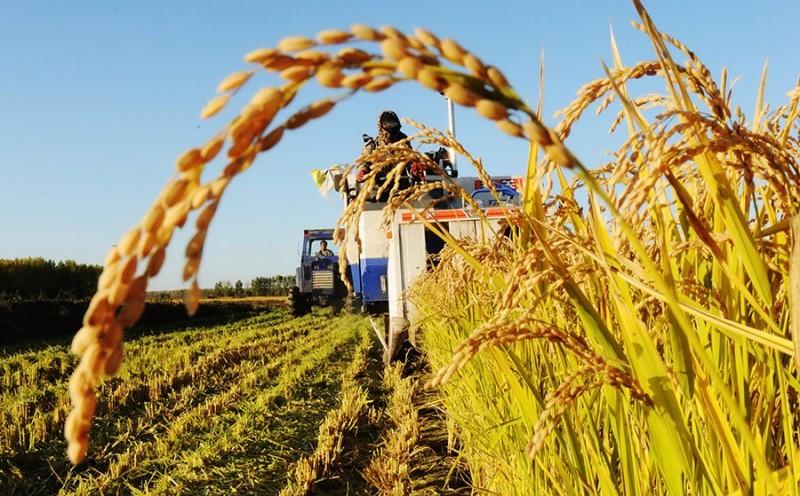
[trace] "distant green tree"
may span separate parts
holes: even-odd
[[[226,297],[233,296],[234,292],[233,285],[228,281],[220,281],[215,284],[214,291],[215,297]]]
[[[270,296],[272,291],[272,279],[267,277],[257,277],[252,280],[250,286],[250,291],[252,295],[257,296]]]

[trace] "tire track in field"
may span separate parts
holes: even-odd
[[[288,479],[279,496],[304,496],[308,494],[364,494],[366,487],[365,482],[355,468],[353,461],[358,459],[360,452],[370,449],[377,439],[372,425],[377,419],[372,398],[375,392],[375,380],[378,376],[382,362],[377,341],[365,322],[360,331],[352,359],[342,374],[337,397],[337,406],[328,410],[319,426],[313,453],[304,456],[293,463]]]

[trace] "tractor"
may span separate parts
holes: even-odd
[[[300,265],[296,270],[296,284],[291,290],[289,296],[289,305],[293,316],[300,316],[310,312],[313,305],[332,308],[334,313],[338,313],[344,305],[347,298],[347,291],[346,286],[339,277],[339,256],[333,251],[328,254],[321,253],[321,247],[327,245],[329,250],[335,250],[333,242],[334,229],[308,229],[303,231],[303,239]]]

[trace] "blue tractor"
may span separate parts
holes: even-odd
[[[289,305],[294,316],[300,316],[310,312],[313,305],[333,308],[334,312],[338,313],[344,305],[348,294],[346,286],[341,280],[339,273],[339,257],[333,242],[333,229],[309,229],[304,231],[300,265],[296,270],[296,284],[291,290],[289,296]]]

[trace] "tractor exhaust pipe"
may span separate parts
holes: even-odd
[[[446,97],[447,104],[448,108],[448,130],[454,140],[455,138],[455,125],[454,104],[452,100],[448,97]],[[452,164],[452,168],[454,172],[457,170],[455,149],[451,147],[448,149],[449,159]]]

